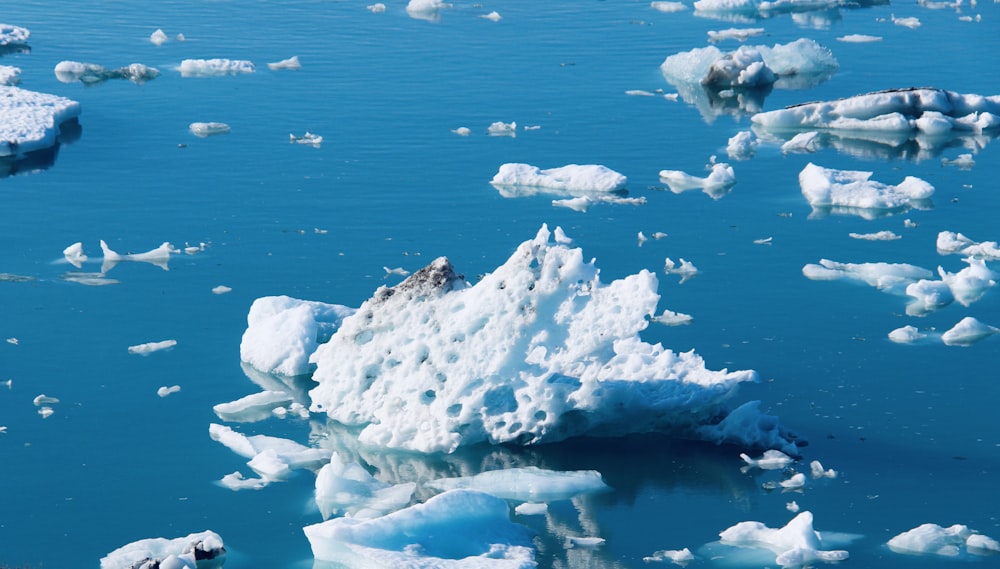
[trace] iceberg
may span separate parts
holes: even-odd
[[[975,555],[984,555],[1000,553],[1000,543],[993,539],[979,533],[962,524],[956,524],[946,528],[932,523],[926,523],[895,536],[886,543],[889,549],[897,553],[915,555],[934,555],[948,557],[957,557],[961,555],[964,547],[966,552]]]
[[[446,567],[450,569],[527,569],[536,567],[531,531],[525,526],[511,522],[509,508],[505,500],[475,490],[452,490],[433,497],[422,503],[375,519],[337,518],[303,528],[316,559],[354,567],[388,568],[405,567]]]
[[[189,129],[191,133],[199,137],[203,138],[214,135],[227,134],[232,130],[228,124],[220,122],[194,122],[189,125]]]
[[[891,331],[888,335],[888,339],[896,343],[905,344],[910,344],[927,337],[927,335],[921,332],[915,327],[911,325],[907,325]]]
[[[113,551],[100,560],[100,569],[130,569],[158,567],[176,569],[214,569],[223,567],[226,553],[222,538],[214,532],[209,530],[174,539],[160,538],[143,539],[123,546]]]
[[[678,194],[690,190],[699,189],[714,199],[719,199],[727,194],[736,183],[735,175],[732,167],[725,163],[714,163],[709,165],[711,170],[708,176],[698,177],[679,170],[663,170],[659,172],[660,181],[668,186],[673,193]]]
[[[311,411],[325,413],[335,422],[360,429],[359,440],[363,445],[425,452],[447,452],[478,443],[533,443],[554,442],[581,435],[612,436],[659,431],[678,436],[797,453],[794,438],[752,401],[732,411],[729,405],[741,383],[757,381],[755,371],[711,371],[694,351],[681,353],[641,341],[638,333],[647,327],[659,301],[656,276],[648,270],[605,284],[593,262],[584,262],[581,249],[550,241],[551,231],[544,225],[534,239],[522,243],[508,261],[473,285],[458,277],[448,259],[440,257],[393,288],[382,286],[355,313],[344,318],[328,342],[321,344],[308,359],[315,366]]]
[[[900,184],[894,186],[871,180],[872,172],[827,169],[809,162],[799,175],[799,181],[802,193],[813,208],[831,209],[836,212],[851,213],[861,210],[879,210],[890,211],[903,209],[920,204],[924,200],[929,199],[934,192],[934,187],[922,179],[908,175]]]
[[[0,86],[0,159],[21,159],[34,152],[51,149],[58,145],[60,135],[67,125],[76,121],[82,111],[80,103],[63,97],[35,92],[11,86]]]
[[[30,36],[30,31],[26,28],[13,25],[0,23],[0,47],[14,46],[26,44]]]
[[[204,77],[234,75],[253,73],[255,72],[255,66],[253,62],[245,60],[236,60],[220,58],[212,59],[187,59],[183,60],[179,68],[182,77]]]
[[[785,468],[795,461],[793,458],[780,451],[774,450],[769,450],[764,452],[762,456],[755,459],[744,453],[738,455],[747,464],[742,468],[745,470],[752,468],[759,468],[763,470],[780,470]]]
[[[902,263],[841,263],[822,258],[818,264],[808,264],[804,266],[802,271],[805,276],[812,280],[831,280],[846,279],[859,281],[885,292],[903,295],[910,284],[934,276],[931,271],[914,265]]]
[[[437,21],[440,19],[439,10],[450,7],[452,5],[439,0],[409,0],[405,9],[407,13],[411,18],[429,21]]]
[[[942,334],[941,339],[946,345],[969,346],[979,341],[995,334],[1000,333],[1000,328],[985,324],[973,317],[965,317],[951,328]]]
[[[518,163],[508,163],[502,165],[491,181],[492,185],[499,188],[520,187],[542,188],[559,192],[613,192],[624,188],[628,179],[625,176],[602,165],[583,165],[571,164],[561,167],[542,170],[535,166]]]
[[[827,550],[823,535],[813,529],[813,516],[811,512],[803,511],[781,528],[776,529],[770,528],[762,523],[753,521],[741,522],[720,533],[721,543],[727,545],[767,549],[775,554],[774,562],[783,567],[793,567],[810,566],[817,562],[831,563],[846,560],[850,554],[844,550]]]
[[[155,68],[139,63],[135,63],[115,69],[109,69],[97,64],[72,61],[63,61],[55,65],[54,72],[59,81],[65,83],[80,82],[89,85],[100,83],[113,79],[127,79],[137,84],[142,84],[159,76],[160,72]]]
[[[936,249],[941,255],[954,254],[990,261],[1000,260],[1000,248],[996,241],[976,242],[961,233],[946,231],[940,231],[936,241]]]
[[[941,280],[922,279],[907,286],[906,294],[918,300],[907,308],[907,314],[922,314],[947,305],[956,300],[965,307],[977,301],[991,288],[996,284],[997,275],[987,267],[982,259],[967,258],[963,260],[970,265],[957,273],[949,273],[939,266],[938,271]]]
[[[737,160],[746,160],[752,158],[755,154],[759,142],[752,131],[741,131],[729,139],[727,145],[727,153],[730,158]]]
[[[119,262],[143,262],[155,265],[164,270],[169,270],[168,265],[170,254],[176,252],[171,243],[167,242],[162,243],[159,247],[142,253],[132,253],[122,254],[112,250],[104,240],[100,240],[100,244],[103,255],[101,273],[107,273],[116,266]]]
[[[461,488],[477,490],[505,499],[523,502],[545,502],[570,499],[577,495],[605,490],[608,488],[598,471],[553,471],[530,466],[521,468],[511,468],[487,471],[473,476],[446,478],[428,481],[424,486],[443,491]]]
[[[269,63],[267,65],[270,70],[296,70],[301,69],[301,64],[298,56],[292,56],[292,57],[275,62]]]

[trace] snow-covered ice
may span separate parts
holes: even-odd
[[[934,192],[934,186],[919,178],[908,176],[898,185],[890,185],[871,180],[872,172],[827,169],[809,162],[799,174],[799,181],[802,193],[813,208],[845,208],[849,210],[893,210],[907,207],[918,201],[930,198]]]
[[[215,58],[211,59],[186,59],[182,61],[179,70],[183,77],[204,77],[234,75],[253,73],[255,72],[255,66],[253,62],[246,60],[237,60],[221,58]]]
[[[961,320],[951,328],[943,333],[941,339],[946,345],[969,346],[977,342],[995,334],[1000,333],[1000,328],[985,324],[975,318],[970,316],[966,317]]]
[[[830,76],[839,66],[831,51],[810,39],[803,38],[786,44],[777,44],[773,46],[742,46],[731,52],[723,52],[714,45],[668,56],[660,66],[661,72],[670,84],[698,84],[716,89],[739,88],[748,89],[785,86],[778,80],[785,77],[785,83],[796,85],[821,82]]]
[[[22,27],[8,24],[0,23],[0,47],[5,46],[21,45],[26,44],[30,36],[30,30]]]
[[[890,230],[883,230],[878,232],[868,233],[859,233],[853,232],[849,233],[849,237],[860,240],[877,241],[891,241],[901,239],[901,236]]]
[[[502,164],[490,183],[498,188],[519,187],[543,188],[559,192],[611,192],[623,189],[627,182],[627,177],[603,165],[589,164],[583,165],[571,164],[560,167],[541,170],[536,166],[520,163]]]
[[[189,129],[191,133],[199,137],[203,138],[214,135],[227,134],[231,132],[231,127],[226,123],[214,121],[208,122],[194,122],[189,125]]]
[[[267,63],[269,70],[297,70],[302,68],[301,63],[298,56],[293,56],[286,59],[275,62]]]
[[[905,344],[910,344],[927,337],[927,335],[919,331],[919,329],[911,325],[907,325],[893,330],[888,334],[888,339],[896,343]]]
[[[727,194],[736,183],[734,169],[727,163],[714,163],[709,165],[711,171],[706,177],[695,176],[679,170],[663,170],[659,172],[660,181],[668,186],[672,192],[677,194],[690,190],[699,189],[716,200]]]
[[[0,86],[12,86],[17,84],[20,80],[21,69],[14,66],[4,65],[0,65]]]
[[[1000,260],[1000,246],[996,241],[976,242],[959,232],[941,231],[938,235],[936,242],[937,251],[942,255],[955,254],[990,261]]]
[[[910,264],[877,262],[873,263],[844,263],[823,259],[817,264],[808,264],[804,266],[802,271],[805,276],[812,280],[834,280],[845,279],[859,281],[885,292],[903,295],[910,284],[920,280],[932,278],[933,274],[930,270]]]
[[[27,90],[12,86],[0,85],[0,157],[22,157],[27,153],[52,147],[57,144],[62,125],[78,118],[81,112],[81,103],[66,98]]]
[[[535,238],[522,243],[508,261],[472,286],[457,275],[448,260],[441,257],[393,288],[382,287],[353,314],[344,318],[328,342],[320,344],[308,359],[317,366],[313,378],[319,385],[310,391],[313,409],[344,425],[360,427],[359,441],[364,445],[434,452],[482,442],[525,444],[560,440],[584,434],[610,436],[649,431],[796,453],[796,446],[774,417],[762,415],[757,401],[732,409],[729,404],[741,383],[757,380],[755,371],[711,371],[694,351],[681,353],[643,342],[637,334],[649,325],[659,299],[656,276],[646,271],[606,284],[601,282],[594,262],[584,262],[581,250],[550,241],[551,233],[544,225]],[[306,352],[314,346],[317,323],[309,308],[300,308],[286,319],[269,309],[270,328],[281,331],[274,343],[266,333],[249,343],[245,335],[240,353],[245,361],[282,362],[290,344]],[[258,314],[247,318],[252,330]]]
[[[768,527],[762,523],[753,521],[740,522],[720,533],[721,544],[768,549],[775,554],[774,562],[783,567],[796,567],[812,565],[817,562],[831,563],[846,560],[850,554],[845,550],[830,550],[824,540],[824,535],[813,529],[813,516],[811,512],[803,511],[781,528],[776,529]]]
[[[759,458],[753,458],[743,452],[738,456],[747,464],[742,468],[759,468],[765,470],[779,470],[785,468],[794,462],[793,458],[778,450],[769,450],[764,452]]]
[[[530,466],[521,468],[511,468],[487,471],[473,476],[446,478],[429,481],[424,485],[438,490],[450,490],[460,488],[479,490],[504,499],[526,502],[545,502],[569,499],[577,495],[605,490],[608,488],[598,471],[556,471]]]
[[[226,551],[222,538],[216,533],[208,530],[173,539],[161,538],[153,538],[136,541],[116,549],[100,560],[100,569],[133,569],[151,567],[159,567],[163,569],[210,569],[222,568],[225,561]]]
[[[506,501],[482,492],[460,489],[437,495],[420,504],[379,517],[366,520],[347,517],[333,519],[303,528],[316,559],[354,566],[377,567],[439,567],[453,569],[527,569],[536,567],[531,531],[525,526],[511,522],[509,508]]]
[[[152,342],[129,346],[127,350],[129,354],[137,354],[146,355],[155,352],[172,348],[177,345],[177,341],[172,339],[167,340]]]
[[[957,524],[947,527],[931,523],[926,523],[897,535],[886,542],[889,549],[897,553],[916,555],[934,555],[948,557],[959,557],[964,551],[974,555],[986,555],[1000,553],[1000,543],[989,537],[979,533],[965,525]]]
[[[60,82],[67,83],[80,82],[86,84],[95,84],[114,79],[126,79],[138,84],[142,84],[161,75],[158,69],[139,63],[135,63],[119,68],[110,69],[98,64],[72,61],[62,61],[54,67],[54,73]]]

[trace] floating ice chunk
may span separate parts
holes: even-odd
[[[451,131],[460,136],[469,136],[471,133],[471,129],[467,127],[459,127]]]
[[[21,45],[26,44],[30,36],[30,31],[26,28],[13,25],[0,23],[0,46],[4,46]]]
[[[83,247],[82,242],[77,242],[63,249],[64,258],[73,265],[78,268],[82,267],[83,263],[87,261],[88,257],[83,252]]]
[[[624,94],[631,96],[641,96],[652,97],[656,95],[652,92],[648,91],[639,89],[635,89],[631,90],[626,90]]]
[[[66,273],[60,277],[64,280],[88,286],[102,286],[120,284],[119,280],[107,278],[103,272],[99,273],[85,273],[80,272],[76,273]]]
[[[277,62],[267,63],[269,70],[296,70],[301,69],[301,64],[298,56],[293,56]]]
[[[977,301],[991,288],[996,285],[998,275],[987,267],[983,259],[967,258],[963,260],[970,265],[957,273],[948,273],[942,267],[938,267],[938,272],[942,280],[949,288],[957,301],[964,306],[968,306]]]
[[[759,457],[755,459],[744,453],[738,455],[746,464],[745,468],[759,468],[765,470],[778,470],[783,469],[790,465],[795,459],[778,450],[767,450]]]
[[[309,360],[318,365],[313,378],[319,385],[310,391],[313,412],[323,412],[342,424],[361,427],[361,444],[426,452],[453,451],[460,446],[485,442],[538,443],[587,434],[610,436],[653,431],[675,433],[716,441],[745,441],[752,447],[795,449],[773,417],[762,416],[757,408],[744,406],[737,422],[725,423],[728,408],[723,404],[742,382],[757,380],[754,371],[709,371],[694,352],[678,353],[642,341],[637,334],[646,328],[658,302],[655,275],[647,271],[604,285],[593,262],[584,262],[581,250],[550,242],[550,232],[544,225],[534,239],[522,243],[507,262],[471,286],[458,276],[446,258],[439,258],[393,288],[382,287],[352,315],[345,318],[328,343],[319,346]]]
[[[290,143],[307,144],[316,147],[320,146],[323,140],[322,136],[311,133],[307,131],[301,136],[297,136],[293,134],[289,134]]]
[[[800,507],[797,503],[795,500],[786,503],[786,510],[787,510],[793,513],[797,513],[800,511]]]
[[[36,396],[33,401],[34,405],[38,407],[51,405],[58,404],[60,400],[57,398],[48,396],[41,394]]]
[[[250,459],[251,468],[268,480],[280,480],[287,476],[291,470],[300,469],[317,470],[330,459],[331,451],[327,449],[311,448],[287,439],[262,435],[247,436],[237,432],[228,427],[217,424],[210,424],[209,433],[212,439],[222,444],[237,454]]]
[[[794,137],[782,144],[781,149],[783,153],[811,153],[817,151],[819,144],[819,133],[814,131],[797,133]]]
[[[813,529],[813,517],[811,512],[805,511],[800,513],[781,529],[772,529],[759,522],[749,521],[737,524],[720,533],[721,543],[729,545],[764,548],[771,550],[776,554],[775,562],[783,567],[795,567],[812,564],[816,562],[835,562],[847,559],[850,554],[845,550],[824,550],[825,545],[821,534]]]
[[[711,167],[711,173],[705,177],[698,177],[679,170],[663,170],[659,172],[660,181],[668,185],[672,192],[678,194],[688,190],[699,189],[714,199],[718,199],[727,194],[736,182],[735,174],[731,166],[725,163],[713,163]]]
[[[515,512],[520,515],[545,515],[548,511],[548,505],[545,503],[525,502],[515,506]]]
[[[245,60],[236,60],[220,58],[212,59],[186,59],[182,61],[179,69],[182,77],[205,77],[246,74],[255,72],[255,66],[253,62]]]
[[[643,557],[644,562],[649,563],[667,561],[679,566],[683,567],[695,560],[693,553],[687,547],[680,550],[663,550],[655,552],[652,556]]]
[[[146,355],[155,352],[175,347],[178,341],[171,339],[156,342],[152,342],[129,346],[127,350],[129,354],[137,354]]]
[[[451,4],[443,2],[440,0],[409,0],[405,10],[410,17],[417,19],[421,19],[431,21],[435,21],[439,19],[438,11],[445,8],[451,7]]]
[[[265,390],[261,392],[255,393],[231,402],[223,403],[213,406],[213,411],[221,420],[229,422],[250,422],[259,421],[271,417],[273,409],[286,406],[292,403],[293,399],[291,395],[282,391]]]
[[[120,262],[143,262],[155,265],[167,271],[170,254],[176,251],[169,242],[162,243],[159,247],[143,253],[127,254],[120,254],[111,249],[103,239],[100,243],[103,255],[102,268],[102,274],[109,271]]]
[[[0,86],[0,157],[21,157],[30,152],[50,148],[57,145],[62,125],[77,119],[81,111],[80,103],[66,98],[26,90],[11,86]]]
[[[504,187],[511,186],[524,186],[550,189],[558,191],[577,192],[612,192],[624,188],[628,179],[625,176],[605,166],[592,164],[584,165],[571,164],[560,167],[541,170],[536,166],[518,163],[508,163],[502,165],[491,181],[491,185]]]
[[[812,280],[830,280],[847,279],[861,281],[880,290],[896,294],[904,294],[908,285],[922,279],[928,279],[934,275],[931,271],[917,266],[901,263],[862,263],[858,264],[844,263],[823,259],[817,264],[808,264],[803,267],[803,275]]]
[[[123,546],[113,551],[100,560],[100,569],[134,569],[142,567],[157,567],[174,569],[193,568],[197,565],[198,569],[214,569],[223,567],[226,553],[222,538],[213,531],[205,531],[174,539],[158,538],[143,539]]]
[[[664,272],[668,274],[674,274],[681,276],[680,284],[689,280],[698,274],[698,270],[691,262],[681,258],[676,263],[669,257],[665,259]]]
[[[838,37],[837,36],[837,41],[848,43],[869,43],[882,41],[882,37],[862,34],[850,34]]]
[[[901,236],[889,230],[884,230],[872,233],[858,233],[852,232],[848,234],[852,239],[875,241],[889,241],[901,239]]]
[[[174,385],[169,387],[165,386],[161,386],[157,391],[157,395],[162,398],[164,398],[171,394],[181,391],[181,387],[178,385]]]
[[[858,209],[894,210],[906,207],[915,201],[928,199],[934,192],[933,186],[919,178],[908,176],[899,184],[894,186],[870,180],[872,172],[827,169],[810,163],[799,173],[799,181],[802,192],[812,207],[840,207]]]
[[[907,325],[891,331],[888,335],[888,339],[896,343],[906,344],[913,343],[927,337],[927,335],[921,332],[915,327],[911,325]]]
[[[162,45],[168,41],[168,37],[166,33],[161,29],[156,29],[150,36],[150,42],[158,46]]]
[[[975,343],[990,336],[1000,332],[1000,329],[983,323],[973,317],[965,317],[954,326],[942,334],[942,341],[947,345],[970,346]]]
[[[943,231],[938,234],[936,242],[937,251],[941,254],[957,254],[969,257],[991,261],[1000,260],[1000,248],[996,241],[976,242],[961,233],[947,231]]]
[[[916,17],[907,17],[897,18],[892,15],[891,20],[894,24],[912,29],[914,29],[921,26],[921,21]]]
[[[738,160],[745,160],[751,158],[755,155],[759,142],[752,131],[741,131],[728,140],[727,149],[727,153],[730,158]]]
[[[732,88],[757,88],[771,86],[781,77],[795,78],[796,82],[820,82],[830,76],[839,66],[831,51],[810,39],[803,38],[793,42],[771,46],[742,46],[735,51],[726,53],[713,46],[683,52],[667,57],[659,68],[667,81],[673,84],[699,84],[717,89]]]
[[[94,84],[113,79],[127,79],[137,84],[142,84],[157,77],[161,74],[158,69],[139,63],[134,63],[127,66],[114,69],[109,69],[97,64],[71,61],[62,61],[54,67],[54,72],[58,80],[64,83],[80,82],[86,84]]]
[[[509,136],[513,137],[516,136],[517,123],[513,121],[509,123],[505,123],[501,121],[491,123],[487,129],[487,133],[492,136]]]
[[[0,65],[0,86],[9,86],[16,85],[20,80],[21,69],[17,67],[5,65]]]
[[[536,467],[526,467],[487,471],[473,476],[438,479],[427,482],[425,486],[443,491],[461,488],[478,490],[504,499],[520,501],[538,501],[545,502],[569,499],[577,495],[601,491],[608,488],[598,471],[559,471],[547,470]]]
[[[662,0],[658,1],[653,1],[649,4],[653,9],[661,12],[670,13],[684,11],[688,9],[688,6],[682,2],[676,1],[671,1]]]
[[[219,285],[212,288],[211,292],[214,294],[219,295],[228,293],[232,291],[232,288],[224,285]]]
[[[585,536],[567,536],[567,547],[569,548],[573,547],[578,548],[595,548],[602,545],[606,542],[605,538]]]
[[[486,19],[494,22],[498,22],[502,19],[501,15],[497,11],[493,11],[487,14],[481,15],[480,14],[480,18]]]
[[[816,479],[823,478],[828,478],[832,479],[837,477],[837,472],[832,469],[824,469],[822,464],[819,460],[815,460],[810,463],[810,470],[812,478]]]
[[[382,13],[386,11],[386,5],[383,3],[375,3],[366,7],[370,12],[375,13]]]
[[[291,376],[309,373],[311,368],[308,360],[319,344],[326,342],[340,325],[343,319],[353,314],[356,310],[345,306],[299,300],[285,296],[261,297],[253,302],[247,317],[248,326],[243,335],[240,347],[240,359],[261,371]]]
[[[975,161],[970,153],[959,154],[955,159],[941,158],[942,165],[952,165],[964,170],[968,170],[975,166]]]
[[[231,129],[228,124],[220,122],[194,122],[189,125],[189,129],[191,133],[199,137],[204,138],[210,136],[230,133]]]
[[[677,326],[690,324],[693,320],[693,316],[665,309],[661,314],[651,318],[651,321],[668,326]]]
[[[409,504],[416,486],[413,482],[392,485],[376,480],[363,466],[355,462],[343,462],[335,452],[329,463],[323,466],[317,474],[315,485],[315,499],[324,520],[334,516],[348,515],[356,519],[370,519],[401,509]]]
[[[717,42],[727,40],[745,41],[751,37],[761,35],[765,33],[765,28],[728,28],[730,29],[715,31],[707,31],[709,42]]]
[[[530,531],[527,527],[510,522],[508,504],[502,499],[474,490],[452,490],[430,498],[423,503],[374,519],[337,518],[302,528],[311,546],[314,558],[318,560],[344,563],[354,566],[361,564],[383,567],[474,567],[484,569],[526,569],[536,567]]]
[[[935,555],[947,557],[958,557],[961,553],[964,546],[968,553],[979,555],[994,553],[1000,553],[1000,545],[994,540],[971,529],[964,525],[956,524],[946,528],[933,523],[926,523],[891,538],[887,543],[888,547],[896,553],[918,555]]]
[[[44,419],[49,417],[54,414],[54,410],[48,406],[43,406],[38,409],[37,413]]]
[[[220,485],[234,491],[244,490],[248,489],[253,490],[259,490],[269,485],[269,481],[262,478],[246,478],[240,471],[236,471],[226,475],[219,481]]]

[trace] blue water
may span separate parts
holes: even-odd
[[[0,282],[0,338],[0,379],[0,426],[0,565],[63,568],[94,566],[107,552],[138,539],[216,530],[229,550],[226,568],[313,567],[302,526],[318,522],[309,474],[258,491],[231,492],[213,483],[246,462],[208,437],[213,406],[258,390],[240,369],[239,345],[250,303],[272,293],[356,306],[387,280],[382,266],[414,270],[442,254],[470,279],[493,269],[544,223],[561,226],[598,264],[606,281],[647,269],[660,272],[661,307],[692,314],[695,322],[679,329],[652,325],[643,338],[680,350],[696,349],[711,368],[756,369],[765,381],[742,392],[810,441],[804,457],[840,471],[840,477],[786,496],[760,488],[777,474],[740,474],[739,449],[648,438],[609,443],[587,441],[523,450],[476,451],[446,459],[392,458],[400,471],[492,468],[499,462],[563,469],[598,469],[615,491],[551,507],[562,528],[537,522],[542,567],[643,567],[642,557],[662,549],[698,548],[738,521],[757,520],[776,528],[791,518],[784,505],[792,498],[815,515],[817,529],[862,534],[847,563],[856,567],[951,567],[962,562],[897,555],[884,548],[886,539],[923,523],[962,524],[1000,538],[995,484],[1000,471],[1000,433],[995,420],[1000,342],[995,336],[971,347],[892,345],[885,334],[906,324],[943,331],[967,315],[1000,327],[1000,300],[995,290],[968,308],[956,304],[919,319],[905,316],[905,301],[864,286],[807,280],[800,269],[823,258],[846,262],[904,262],[956,272],[964,263],[934,251],[939,230],[959,231],[979,241],[1000,240],[999,145],[988,136],[970,171],[940,164],[968,150],[953,148],[922,161],[882,155],[861,157],[828,149],[804,156],[762,146],[753,160],[733,162],[738,185],[717,201],[699,192],[672,194],[657,179],[661,168],[700,173],[712,154],[724,161],[727,138],[750,127],[749,116],[725,114],[706,120],[692,104],[623,94],[631,89],[674,91],[658,71],[666,56],[707,45],[707,30],[763,26],[767,33],[747,43],[771,45],[808,37],[831,49],[841,65],[831,79],[806,90],[773,90],[764,109],[897,87],[933,86],[963,93],[1000,95],[1000,10],[994,2],[935,11],[911,2],[735,23],[652,10],[647,1],[455,3],[436,23],[409,18],[401,1],[374,15],[360,1],[204,2],[180,0],[157,3],[7,2],[0,21],[31,29],[30,53],[4,54],[0,63],[22,67],[21,86],[81,101],[80,136],[60,146],[51,167],[0,178],[0,273],[31,277],[27,282]],[[937,187],[932,208],[869,220],[853,216],[811,216],[796,176],[809,160],[829,168],[868,170],[886,184],[917,175]],[[629,176],[629,196],[647,198],[645,206],[596,205],[585,213],[551,206],[551,195],[507,200],[487,183],[504,162],[603,164]],[[81,240],[91,260],[83,270],[99,271],[100,238],[120,252],[205,242],[205,252],[172,257],[168,271],[142,263],[122,263],[107,274],[121,283],[93,288],[61,279],[72,267],[61,260],[62,248]],[[51,70],[64,59],[115,67],[137,62],[160,68],[162,76],[141,86],[119,80],[93,86],[59,83]],[[238,77],[182,78],[175,69],[184,58],[252,59],[258,73]],[[240,429],[308,442],[309,423],[277,419]],[[665,257],[689,259],[701,272],[685,284],[662,272]],[[585,553],[563,550],[564,533],[604,536],[605,546]],[[187,130],[196,121],[225,121],[233,132],[200,140]],[[174,350],[142,357],[126,353],[129,345],[176,338]],[[485,135],[494,120],[542,127],[509,138]],[[53,416],[41,420],[31,400],[40,393],[60,398]],[[288,144],[288,134],[308,131],[325,136],[319,148]],[[867,242],[847,236],[887,229],[904,236],[896,242]],[[264,64],[299,55],[301,71],[269,71]],[[837,42],[846,33],[882,36],[874,45]],[[909,30],[885,19],[918,16],[922,27]],[[637,246],[638,233],[668,232],[669,237]],[[159,27],[172,38],[160,47],[147,39]],[[155,389],[176,383],[183,391],[160,399]],[[492,9],[504,16],[500,23],[478,18]],[[468,138],[450,132],[463,125],[473,130]],[[231,294],[211,294],[216,285],[232,286]]]

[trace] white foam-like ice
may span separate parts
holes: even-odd
[[[491,181],[494,186],[504,187],[519,186],[542,188],[565,192],[612,192],[624,188],[627,182],[627,177],[605,166],[593,164],[581,165],[574,164],[542,170],[535,166],[521,163],[508,163],[502,165]]]
[[[587,471],[556,471],[530,466],[521,468],[511,468],[488,471],[471,476],[438,479],[427,482],[425,486],[443,491],[461,488],[478,490],[505,499],[526,502],[545,502],[570,499],[577,495],[601,491],[608,488],[599,472],[591,470]]]
[[[732,411],[727,404],[741,383],[757,380],[754,371],[711,371],[694,351],[681,353],[643,342],[637,334],[648,326],[659,299],[656,276],[646,270],[608,284],[601,282],[594,262],[584,262],[581,249],[550,242],[550,231],[544,225],[535,238],[521,244],[507,262],[472,286],[457,276],[448,260],[441,257],[393,288],[382,287],[352,315],[345,318],[328,343],[320,345],[309,359],[317,365],[311,408],[341,423],[361,427],[361,444],[426,452],[447,451],[479,442],[524,444],[560,440],[584,434],[610,436],[649,431],[797,452],[774,418],[763,415],[754,401]],[[287,336],[294,336],[296,327],[289,324]]]
[[[907,207],[915,201],[928,199],[934,192],[933,186],[919,178],[908,176],[899,184],[894,186],[871,180],[872,172],[827,169],[809,162],[799,175],[799,180],[802,193],[813,207],[834,207],[864,210],[892,210]]]
[[[734,170],[728,163],[712,163],[709,175],[702,177],[695,176],[679,170],[663,170],[659,172],[660,181],[668,186],[672,192],[678,194],[685,191],[698,189],[715,199],[719,199],[728,193],[736,182]]]
[[[310,544],[315,559],[334,562],[353,567],[435,567],[445,569],[527,569],[536,567],[530,531],[527,527],[511,522],[507,501],[482,492],[459,489],[439,494],[420,504],[380,517],[368,520],[345,517],[307,526],[303,530]]]
[[[253,62],[246,60],[237,60],[221,58],[215,58],[211,59],[187,59],[183,60],[179,68],[182,77],[204,77],[234,75],[253,73],[255,72],[255,66]]]
[[[946,231],[940,231],[936,241],[936,249],[941,255],[954,254],[991,261],[1000,260],[1000,248],[996,241],[976,242],[961,233]]]
[[[66,98],[27,90],[12,86],[0,85],[0,157],[10,156],[19,157],[31,152],[56,146],[62,123],[78,118],[81,112],[81,104]]]
[[[13,25],[0,23],[0,46],[22,45],[27,43],[30,36],[30,31],[26,28]]]
[[[666,13],[671,13],[685,11],[689,9],[687,5],[682,2],[665,0],[655,0],[650,2],[650,7],[655,10]]]
[[[944,527],[931,523],[926,523],[895,536],[887,542],[888,547],[896,553],[916,555],[933,555],[947,557],[959,557],[964,551],[976,555],[986,555],[1000,553],[1000,543],[993,539],[979,533],[965,525],[957,524],[948,527]]]
[[[153,538],[136,541],[116,549],[100,560],[100,569],[133,569],[139,567],[155,567],[175,569],[210,569],[222,567],[225,560],[226,552],[222,538],[216,533],[208,530],[173,539],[162,538]]]
[[[721,532],[720,536],[722,544],[750,547],[765,548],[776,554],[774,562],[784,567],[798,567],[819,562],[829,563],[848,559],[849,553],[845,550],[827,550],[821,534],[813,529],[813,516],[811,512],[803,511],[781,528],[776,529],[770,528],[762,523],[753,521],[741,522]]]

